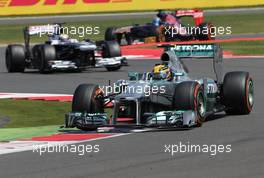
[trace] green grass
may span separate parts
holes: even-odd
[[[0,131],[0,141],[8,141],[22,139],[29,139],[33,137],[44,136],[46,136],[57,133],[59,128],[59,125],[52,125],[50,126],[31,127],[17,128],[1,128]]]
[[[0,115],[5,116],[11,119],[11,121],[4,127],[7,128],[34,127],[52,125],[63,125],[64,121],[64,115],[71,110],[71,103],[67,102],[44,101],[17,100],[0,100]]]
[[[71,102],[44,101],[37,100],[33,101],[29,100],[18,100],[2,99],[0,102],[0,116],[4,116],[10,118],[11,120],[7,125],[6,123],[5,128],[13,128],[34,127],[54,125],[64,125],[64,120],[65,114],[71,111]],[[105,109],[105,111],[110,117],[111,113],[111,109]]]
[[[60,126],[64,124],[64,114],[70,111],[70,102],[41,101],[17,100],[0,100],[0,115],[10,118],[10,122],[5,125],[4,128],[0,128],[0,141],[7,141],[21,139],[25,139],[34,137],[39,136],[44,136],[56,133],[58,132]]]
[[[228,15],[224,15],[210,16],[206,17],[206,20],[213,23],[214,25],[220,27],[218,26],[228,27],[226,26],[232,27],[232,32],[233,34],[252,33],[259,33],[264,32],[264,26],[263,21],[264,11],[263,13],[255,14],[254,13],[250,14],[244,14]]]
[[[245,55],[263,55],[264,53],[264,41],[239,41],[241,42],[237,42],[223,43],[222,44],[223,49],[226,50],[234,52],[234,54]]]
[[[69,130],[67,129],[62,129],[59,127],[64,125],[64,118],[65,114],[71,111],[71,102],[42,101],[18,100],[3,99],[5,100],[0,100],[0,116],[2,116],[10,118],[10,122],[5,125],[4,128],[0,128],[0,141],[7,141],[21,139],[26,139],[38,136],[45,136],[57,133],[62,130]],[[106,109],[105,112],[110,116],[112,109]]]
[[[83,27],[90,27],[94,28],[95,27],[99,27],[100,34],[96,35],[87,35],[84,37],[78,37],[78,35],[71,35],[71,37],[79,39],[86,39],[88,38],[94,40],[94,41],[99,40],[103,40],[104,38],[104,33],[107,27],[116,26],[125,26],[135,24],[143,24],[152,20],[148,18],[127,18],[129,19],[114,20],[102,21],[104,20],[96,21],[78,22],[72,23],[68,23],[67,22],[66,27],[76,27],[74,28]],[[23,43],[23,29],[26,25],[0,25],[0,44],[3,43],[7,44],[12,43]],[[37,36],[36,36],[32,38],[31,42],[43,42],[48,37],[43,37],[41,38]]]
[[[206,21],[212,22],[216,26],[221,26],[225,27],[229,26],[232,27],[232,34],[249,33],[259,33],[264,32],[264,25],[263,20],[264,12],[262,13],[245,14],[227,15],[219,15],[207,16]],[[82,22],[67,23],[67,26],[71,26],[78,27],[82,26],[87,27],[100,27],[100,35],[86,35],[85,38],[89,38],[93,40],[102,40],[104,37],[104,33],[106,28],[112,26],[123,26],[135,24],[143,24],[152,21],[152,18],[141,17],[143,18],[130,18],[114,20],[94,20]],[[25,25],[0,25],[0,43],[23,43],[23,35],[22,31]],[[32,39],[32,42],[42,42],[45,40],[42,38],[36,37]],[[185,23],[191,24],[194,22],[189,18],[184,19]],[[72,37],[78,38],[78,36],[74,36]]]
[[[264,11],[263,13],[241,14],[229,15],[231,14],[225,15],[218,15],[206,16],[204,21],[213,23],[214,26],[219,27],[231,27],[232,34],[260,33],[264,33],[264,26],[263,21]],[[188,17],[184,17],[183,19],[183,23],[186,24],[194,25],[192,18]]]

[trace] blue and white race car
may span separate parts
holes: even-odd
[[[63,28],[61,24],[55,24],[51,25],[29,26],[24,29],[24,45],[13,44],[8,46],[6,50],[6,65],[8,72],[24,72],[25,68],[34,69],[38,69],[42,73],[50,72],[57,70],[76,70],[81,71],[89,67],[105,67],[109,71],[114,71],[120,69],[124,61],[125,64],[125,58],[122,57],[120,47],[118,43],[113,41],[101,41],[95,43],[89,40],[77,41],[79,40],[70,38],[67,34],[62,34],[61,29]],[[32,47],[30,44],[30,37],[36,35],[40,36],[44,35],[48,35],[48,40],[43,44],[37,44]]]

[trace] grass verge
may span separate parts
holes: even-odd
[[[0,100],[0,115],[10,118],[10,122],[5,125],[4,128],[0,128],[0,141],[7,141],[21,139],[26,139],[39,136],[45,136],[57,133],[61,130],[60,126],[64,125],[64,115],[71,110],[71,102],[42,101],[18,100],[3,99],[5,100]],[[104,110],[110,115],[111,109]],[[68,129],[62,129],[66,131]]]
[[[264,41],[241,41],[239,42],[221,43],[222,46],[224,50],[232,51],[235,55],[264,55],[264,49],[263,51]]]
[[[70,111],[70,109],[71,103],[67,102],[34,101],[26,100],[10,100],[6,99],[8,100],[0,100],[0,114],[7,117],[11,119],[9,123],[5,125],[5,128],[11,128],[32,127],[52,125],[56,125],[63,124],[64,122],[64,114]]]
[[[1,128],[0,131],[0,141],[9,141],[21,139],[29,139],[33,137],[42,136],[46,136],[57,133],[59,128],[59,125],[52,125],[50,126],[31,127],[17,128]]]

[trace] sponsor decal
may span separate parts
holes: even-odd
[[[213,45],[177,45],[175,48],[176,51],[212,51],[214,49]]]

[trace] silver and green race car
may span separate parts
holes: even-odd
[[[252,110],[254,101],[253,80],[249,73],[241,71],[229,72],[224,75],[222,63],[223,59],[223,54],[222,50],[218,44],[182,44],[178,45],[163,45],[164,51],[161,57],[161,62],[169,66],[172,73],[171,80],[165,80],[154,77],[152,72],[141,73],[135,72],[129,72],[129,80],[120,80],[110,86],[114,89],[109,94],[109,91],[104,91],[103,87],[93,84],[80,84],[75,91],[72,104],[72,111],[66,115],[65,122],[65,126],[69,128],[76,127],[83,130],[95,130],[101,127],[106,127],[159,128],[189,128],[195,126],[201,126],[207,117],[216,113],[224,111],[228,114],[249,114]],[[200,58],[209,58],[213,60],[213,68],[217,79],[206,77],[194,79],[189,76],[187,67],[183,62],[185,58],[189,58],[193,59]],[[105,108],[109,103],[113,103],[111,116],[105,113]],[[131,88],[137,88],[132,91]]]

